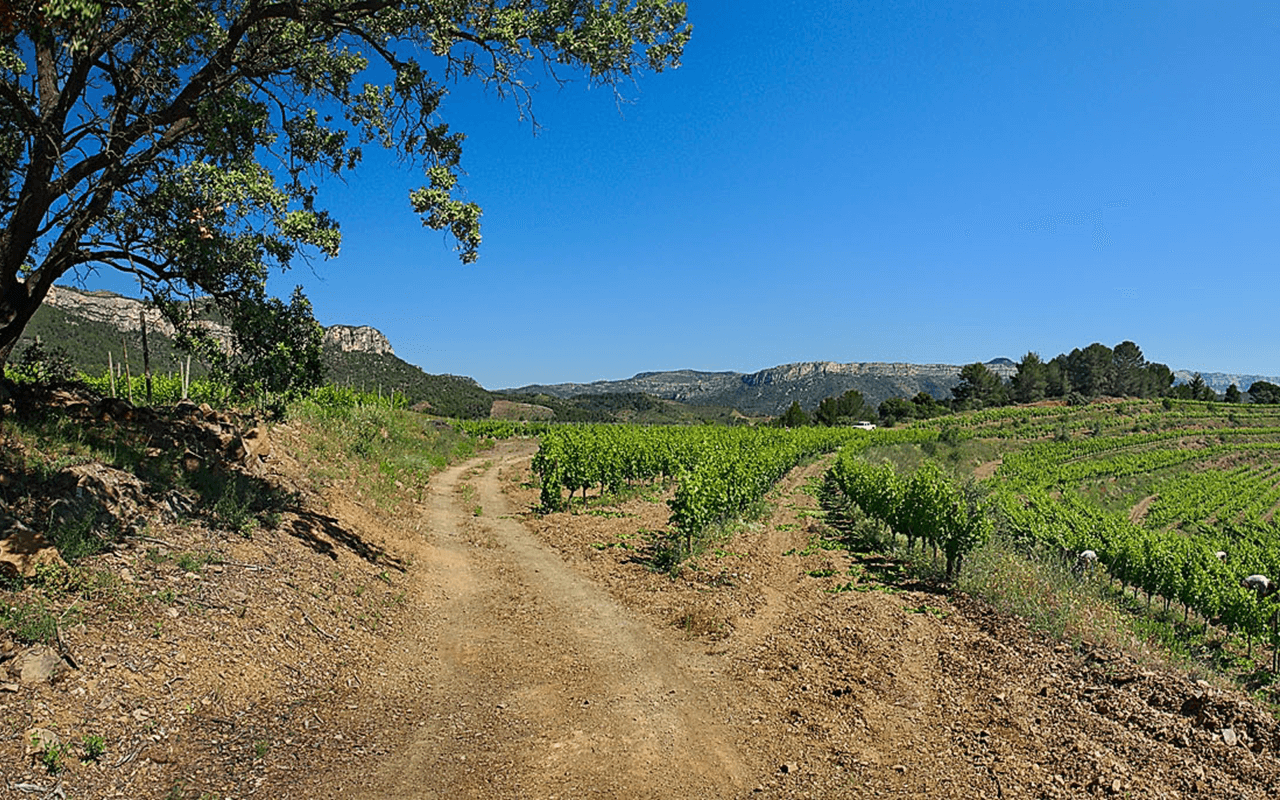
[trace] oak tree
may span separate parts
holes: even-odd
[[[143,292],[190,332],[194,298],[202,295],[224,310],[248,303],[260,310],[230,315],[247,326],[238,336],[263,336],[254,326],[269,316],[272,328],[301,323],[304,350],[318,335],[304,301],[269,303],[265,279],[301,259],[338,255],[339,223],[320,206],[321,183],[359,167],[364,146],[387,148],[408,167],[422,169],[423,184],[406,198],[425,226],[450,234],[463,262],[473,261],[481,242],[479,205],[462,198],[459,182],[463,135],[441,118],[441,102],[457,83],[478,83],[526,113],[540,75],[557,82],[574,74],[610,87],[639,73],[677,66],[691,30],[683,3],[666,0],[451,0],[433,3],[380,0],[0,0],[0,369],[55,280],[110,268],[136,277]]]

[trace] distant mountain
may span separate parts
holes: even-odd
[[[1213,372],[1200,372],[1201,377],[1205,384],[1220,394],[1233,384],[1242,392],[1247,392],[1255,381],[1263,381],[1280,385],[1280,376],[1249,375]],[[1181,370],[1174,370],[1175,383],[1189,383],[1196,373],[1191,371]]]
[[[527,386],[506,391],[511,394],[552,396],[562,398],[591,394],[639,393],[690,404],[733,407],[750,416],[781,414],[794,400],[809,411],[815,408],[821,400],[856,388],[873,408],[889,397],[911,397],[923,391],[937,398],[949,396],[951,388],[959,382],[960,366],[941,364],[803,362],[778,366],[752,373],[681,370],[642,373],[624,380]],[[1007,379],[1016,372],[1016,365],[1008,359],[995,359],[986,365],[994,372]]]

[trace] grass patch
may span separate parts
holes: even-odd
[[[1132,650],[1134,642],[1128,632],[1128,624],[1118,609],[1103,597],[1098,582],[1077,579],[1063,563],[1053,557],[1031,558],[1003,539],[997,538],[967,555],[957,582],[958,590],[981,598],[1000,611],[1017,615],[1027,620],[1031,626],[1076,647],[1086,644],[1108,646],[1123,650]]]
[[[405,500],[421,500],[430,475],[452,462],[474,456],[483,443],[450,425],[442,425],[416,412],[374,404],[335,409],[304,400],[289,406],[289,418],[303,433],[296,445],[299,460],[310,465],[312,479],[320,483],[338,480],[352,482],[360,486],[366,498],[379,510],[396,512]]]
[[[40,596],[22,598],[14,597],[0,605],[0,628],[6,630],[18,641],[31,644],[51,644],[56,642],[58,620],[45,598]]]

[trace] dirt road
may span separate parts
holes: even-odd
[[[500,470],[529,459],[533,448],[521,444],[453,467],[433,478],[425,506],[426,526],[409,555],[417,566],[409,602],[424,610],[391,644],[397,674],[417,684],[418,692],[395,692],[418,722],[409,739],[375,766],[359,790],[369,797],[407,798],[508,797],[724,797],[743,793],[755,768],[744,763],[735,743],[740,736],[732,721],[731,686],[699,646],[635,616],[528,533],[498,483]],[[335,796],[353,796],[345,780]]]

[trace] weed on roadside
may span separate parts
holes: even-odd
[[[102,735],[92,734],[87,734],[81,737],[82,757],[82,761],[87,762],[98,762],[105,753],[105,739]]]

